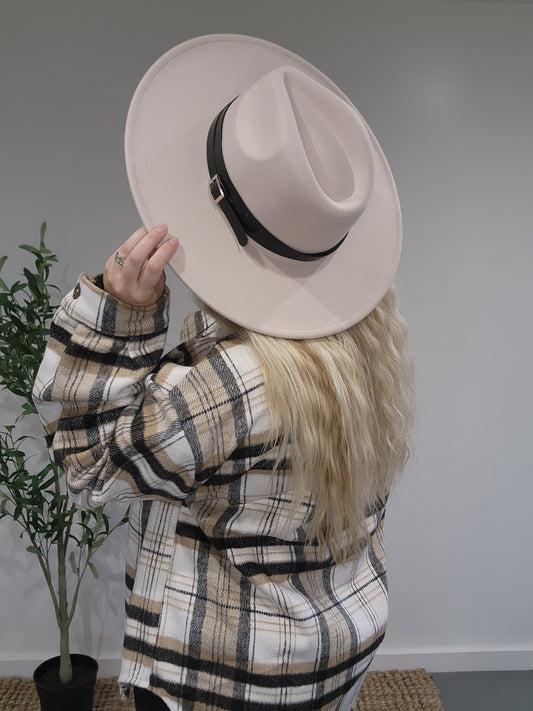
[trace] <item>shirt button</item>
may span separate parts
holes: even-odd
[[[81,292],[81,288],[79,282],[78,282],[75,287],[73,291],[73,298],[77,299],[80,296]]]

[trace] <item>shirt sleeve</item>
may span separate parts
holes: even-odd
[[[162,359],[168,323],[168,291],[152,308],[132,307],[104,292],[84,273],[74,289],[63,300],[53,319],[49,342],[34,385],[34,400],[44,427],[52,457],[65,472],[71,497],[82,508],[97,506],[111,500],[142,498],[183,500],[211,476],[246,439],[251,425],[250,394],[257,386],[257,375],[251,362],[248,374],[233,368],[233,358],[215,346],[212,354],[193,366],[187,364],[180,346]]]

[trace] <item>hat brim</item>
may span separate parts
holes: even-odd
[[[383,297],[393,280],[401,249],[401,220],[398,196],[388,162],[369,128],[375,151],[375,183],[369,203],[341,246],[332,254],[315,262],[300,262],[272,254],[252,241],[241,248],[223,214],[210,198],[206,151],[206,140],[211,121],[223,107],[265,74],[279,66],[293,66],[305,72],[350,103],[348,98],[325,75],[297,55],[264,40],[238,35],[210,35],[185,42],[168,51],[148,70],[135,91],[127,117],[125,135],[125,154],[128,179],[134,200],[144,225],[149,228],[162,221],[168,225],[169,235],[177,236],[181,245],[169,265],[188,287],[209,306],[225,317],[245,327],[270,335],[288,338],[314,338],[342,331],[367,316]]]

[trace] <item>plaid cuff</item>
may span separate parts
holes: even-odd
[[[61,305],[66,313],[72,318],[84,324],[93,330],[106,336],[134,338],[138,336],[152,336],[166,331],[168,323],[169,291],[167,287],[158,301],[153,305],[146,307],[130,305],[103,290],[99,285],[103,283],[100,275],[91,278],[84,272],[80,276],[76,285],[62,300]]]

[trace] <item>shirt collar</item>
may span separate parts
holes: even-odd
[[[209,313],[199,310],[188,315],[185,319],[181,332],[181,341],[188,341],[197,338],[209,337],[218,340],[223,338],[231,334],[230,329],[224,324],[220,322]]]

